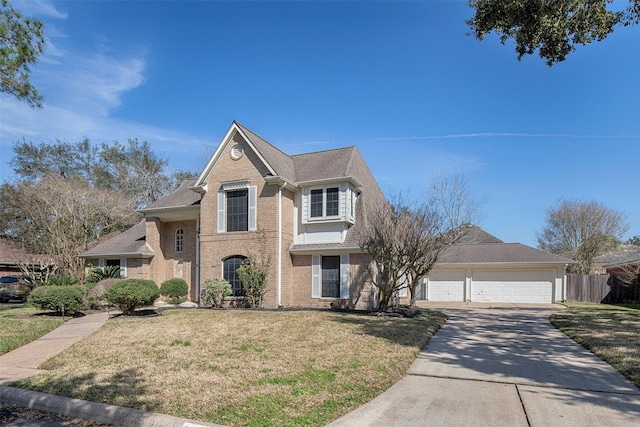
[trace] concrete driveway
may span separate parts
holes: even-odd
[[[640,418],[640,389],[632,384],[614,369],[554,328],[548,321],[549,315],[563,307],[552,305],[481,304],[465,303],[423,303],[422,306],[447,313],[451,317],[409,369],[405,377],[377,398],[334,422],[331,426],[472,426],[583,426],[587,425],[638,426]]]

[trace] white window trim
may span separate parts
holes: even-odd
[[[355,212],[356,190],[349,184],[344,183],[340,184],[336,184],[303,188],[302,197],[302,224],[329,222],[347,222],[354,225],[355,219]],[[326,216],[327,200],[327,189],[338,188],[338,214],[334,215]],[[322,190],[323,199],[322,216],[311,217],[311,192],[315,190]]]
[[[249,186],[249,181],[239,181],[237,182],[227,183],[223,184],[221,188],[218,192],[218,196],[217,201],[218,205],[217,212],[217,233],[227,233],[226,226],[226,193],[229,191],[233,191],[247,189],[248,191],[248,231],[257,231],[257,186]]]
[[[125,258],[121,258],[119,259],[120,263],[120,273],[123,278],[127,278],[127,259]],[[106,259],[102,258],[101,258],[99,259],[98,260],[98,267],[103,268],[107,265]]]
[[[340,254],[340,295],[338,298],[326,297],[322,297],[322,255],[312,255],[312,293],[311,297],[314,299],[349,299],[350,295],[350,268],[349,254]]]

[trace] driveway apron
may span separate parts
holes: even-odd
[[[449,320],[420,354],[403,379],[375,399],[331,424],[335,426],[400,426],[413,425],[436,426],[580,426],[589,425],[640,426],[640,389],[632,384],[613,368],[553,327],[549,322],[548,316],[562,307],[553,305],[480,304],[454,303],[423,303],[425,307],[447,313]]]

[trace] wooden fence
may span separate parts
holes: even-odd
[[[567,274],[567,302],[574,302],[613,303],[619,303],[638,300],[637,289],[628,286],[624,286],[615,276],[611,276],[607,274],[599,275],[589,275]]]

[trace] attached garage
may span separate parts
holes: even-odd
[[[516,303],[551,303],[565,299],[565,268],[572,260],[518,243],[505,243],[478,227],[473,227],[465,242],[451,246],[441,253],[437,263],[422,285],[417,295],[431,301],[511,302]]]
[[[528,270],[507,269],[503,270],[478,270],[474,271],[471,283],[471,301],[478,302],[505,302],[528,303],[551,303],[553,294],[553,283],[555,279],[555,270]]]
[[[453,271],[444,271],[434,272],[429,276],[427,286],[428,294],[426,299],[433,301],[464,301],[465,279],[465,270],[455,270]]]

